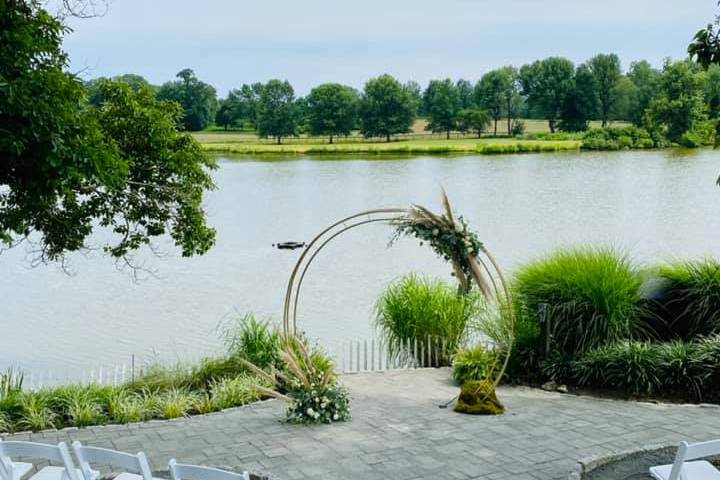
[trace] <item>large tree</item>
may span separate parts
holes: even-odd
[[[566,96],[564,104],[561,111],[561,119],[558,126],[561,130],[572,132],[583,131],[587,130],[589,122],[597,112],[599,102],[597,96],[597,88],[595,78],[590,68],[585,64],[581,64],[576,70],[574,77],[573,86]]]
[[[357,122],[357,112],[359,96],[356,90],[348,86],[332,83],[327,83],[313,88],[307,98],[308,117],[310,132],[314,135],[325,135],[329,137],[329,143],[333,143],[333,137],[340,135],[349,135]]]
[[[416,98],[411,89],[403,86],[392,76],[385,74],[366,82],[360,103],[361,132],[367,137],[376,136],[384,136],[389,143],[391,135],[410,131],[418,106]]]
[[[136,92],[142,89],[148,88],[156,92],[159,87],[152,85],[143,77],[137,74],[124,74],[118,76],[112,77],[112,80],[119,81],[128,84],[132,90]],[[100,106],[100,98],[101,96],[99,86],[102,80],[109,80],[103,76],[89,81],[85,84],[88,91],[88,99],[91,104],[95,106]]]
[[[460,99],[461,105],[463,109],[467,109],[472,107],[475,105],[474,96],[474,88],[471,82],[467,80],[463,79],[459,79],[456,83],[456,88]]]
[[[574,66],[570,60],[558,57],[550,57],[524,66],[520,69],[519,78],[522,89],[532,107],[536,108],[548,122],[551,133],[556,131],[557,122],[568,95],[574,87]]]
[[[426,129],[435,132],[445,132],[448,139],[450,138],[450,132],[457,129],[457,116],[462,107],[460,96],[453,82],[449,79],[443,80],[434,80],[430,81],[428,86],[424,93],[424,102],[429,120]]]
[[[659,96],[651,102],[645,118],[646,126],[650,129],[661,128],[663,133],[673,142],[681,141],[683,134],[694,129],[699,123],[707,119],[707,114],[704,95],[704,72],[700,71],[698,66],[688,61],[678,62],[666,61],[659,85]]]
[[[275,79],[265,84],[261,91],[256,113],[258,134],[264,138],[273,136],[279,145],[284,137],[297,135],[298,121],[294,94],[294,90],[289,82]]]
[[[594,80],[595,86],[597,92],[598,110],[602,124],[602,128],[606,127],[613,111],[613,109],[618,100],[617,84],[622,75],[619,57],[615,54],[599,54],[589,60],[587,65]]]
[[[631,97],[629,112],[631,116],[627,119],[637,126],[643,125],[644,119],[644,114],[653,100],[659,95],[661,72],[651,66],[650,62],[644,61],[633,62],[630,67],[627,76],[634,86],[636,90],[635,94]]]
[[[519,85],[517,68],[510,66],[506,66],[499,70],[500,74],[503,79],[503,90],[502,95],[504,102],[504,113],[506,117],[507,125],[507,134],[511,136],[513,128],[513,123],[520,115],[522,104],[522,98]]]
[[[461,110],[458,114],[458,128],[464,132],[475,132],[480,139],[482,134],[491,123],[492,117],[490,113],[477,107],[470,108]]]
[[[178,131],[182,113],[176,104],[157,101],[151,89],[140,88],[136,93],[124,82],[102,81],[99,86],[103,109],[94,108],[86,101],[86,88],[77,77],[67,72],[67,55],[59,48],[66,28],[35,1],[5,0],[0,5],[0,110],[0,242],[11,246],[24,239],[35,245],[38,261],[62,260],[66,252],[90,247],[88,238],[95,229],[107,231],[102,237],[104,250],[114,257],[126,258],[130,252],[149,243],[153,238],[168,233],[186,256],[205,253],[214,243],[214,230],[208,227],[201,207],[203,192],[213,185],[207,170],[215,166],[190,136]]]
[[[497,135],[497,127],[499,119],[504,115],[507,104],[507,100],[509,93],[512,88],[513,79],[508,75],[508,71],[503,69],[498,69],[489,72],[484,75],[477,84],[475,88],[475,101],[477,105],[491,114],[494,122],[494,135]]]
[[[207,128],[214,119],[217,106],[217,99],[214,87],[198,79],[192,69],[184,69],[177,74],[178,80],[165,83],[160,88],[157,94],[158,99],[175,101],[180,104],[183,110],[183,121],[187,131],[198,131]]]

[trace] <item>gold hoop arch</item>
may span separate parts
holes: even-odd
[[[328,243],[349,230],[365,225],[375,223],[387,223],[391,225],[408,217],[411,211],[403,208],[384,208],[364,211],[344,218],[328,226],[313,238],[307,245],[295,265],[288,280],[283,309],[283,333],[297,335],[297,315],[301,289],[306,275],[312,262]],[[501,326],[507,326],[507,331],[501,336],[506,337],[507,345],[500,345],[505,354],[493,384],[497,387],[505,373],[510,359],[514,337],[515,317],[511,294],[505,278],[495,258],[484,247],[479,251],[485,258],[478,255],[475,259],[487,275],[492,286],[491,290],[493,298],[487,298],[496,302],[501,318],[505,313],[508,320],[507,324],[501,319]],[[480,289],[482,272],[474,270],[471,276]]]

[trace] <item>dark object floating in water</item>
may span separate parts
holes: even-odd
[[[282,243],[273,244],[273,246],[278,248],[279,249],[285,249],[292,250],[296,249],[303,248],[306,246],[305,242],[280,242]]]

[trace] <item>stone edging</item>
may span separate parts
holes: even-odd
[[[653,452],[660,450],[677,447],[677,444],[657,444],[642,447],[638,449],[593,456],[581,458],[575,467],[568,476],[568,480],[581,480],[583,475],[603,466],[626,457],[630,455]]]

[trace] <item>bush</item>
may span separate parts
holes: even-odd
[[[478,293],[460,294],[457,288],[440,281],[434,281],[415,275],[408,275],[388,287],[377,303],[375,324],[386,340],[390,354],[397,356],[412,356],[407,347],[416,341],[425,343],[430,339],[444,344],[443,352],[439,355],[439,364],[450,365],[450,352],[455,352],[462,346],[466,338],[468,325],[481,312],[483,303]],[[419,364],[429,366],[426,358],[414,358]]]
[[[154,412],[150,411],[146,409],[146,403],[143,397],[137,394],[124,389],[119,389],[112,397],[108,399],[107,408],[108,414],[110,419],[113,423],[122,424],[139,422],[151,418]]]
[[[188,415],[191,411],[193,406],[197,401],[197,394],[184,389],[171,389],[159,393],[149,394],[146,398],[146,408],[151,411],[154,411],[159,418],[166,419],[172,419]]]
[[[661,364],[659,376],[663,388],[669,391],[674,391],[682,395],[690,393],[694,399],[702,399],[704,382],[711,373],[701,355],[697,344],[678,341],[674,341],[666,344],[661,344],[657,346]]]
[[[691,339],[697,336],[713,335],[720,332],[720,262],[713,260],[701,260],[703,261],[679,262],[658,268],[656,274],[662,281],[650,302],[651,312],[650,322],[660,319],[656,328],[663,338]]]
[[[21,398],[22,412],[18,425],[23,429],[36,430],[42,430],[56,428],[57,414],[50,408],[49,404],[51,399],[50,392],[44,390],[39,392],[29,393],[23,393]]]
[[[242,375],[234,378],[229,378],[223,379],[213,384],[211,388],[211,400],[216,409],[220,410],[239,406],[254,402],[261,399],[261,395],[257,388],[261,381],[258,377],[246,375]]]
[[[281,366],[280,352],[281,348],[279,332],[270,325],[269,321],[259,321],[251,314],[247,314],[236,319],[224,328],[223,334],[225,346],[228,356],[244,359],[262,368]]]
[[[678,141],[679,144],[688,148],[697,148],[702,146],[713,145],[715,141],[716,129],[715,123],[711,120],[696,122],[692,129],[683,133]]]
[[[627,342],[603,346],[588,352],[574,365],[575,374],[579,384],[585,386],[626,390],[633,394],[651,394],[657,391],[662,384],[660,375],[662,364],[662,358],[656,345],[646,342]]]
[[[515,120],[512,125],[511,134],[513,136],[519,136],[524,134],[526,129],[526,126],[524,121],[520,120]]]
[[[666,396],[678,397],[684,399],[702,400],[707,387],[713,388],[710,378],[718,372],[720,353],[720,342],[716,337],[695,342],[674,341],[667,343],[623,342],[598,348],[585,353],[580,359],[572,363],[573,376],[579,385],[597,388],[619,389],[636,395],[657,393]]]
[[[561,250],[547,257],[522,266],[515,276],[513,284],[513,295],[517,305],[520,330],[540,332],[540,305],[547,304],[547,317],[552,324],[551,333],[555,348],[561,353],[571,355],[617,341],[641,338],[648,335],[645,324],[640,318],[639,294],[641,281],[626,257],[611,249],[603,248],[579,248]],[[534,330],[522,324],[534,324]],[[537,337],[529,340],[538,341]]]
[[[153,364],[148,367],[132,382],[127,385],[129,389],[136,392],[143,392],[147,391],[154,392],[177,389],[182,389],[187,388],[193,383],[192,374],[192,369],[186,365],[178,364],[172,365]]]
[[[609,150],[630,149],[659,148],[664,147],[666,142],[660,141],[660,138],[656,142],[647,130],[633,126],[623,127],[601,128],[588,130],[582,137],[582,148],[588,150]]]
[[[498,359],[495,353],[480,346],[469,349],[463,349],[456,354],[453,363],[453,378],[457,384],[461,385],[468,380],[495,380],[492,378],[499,365],[497,365]]]

